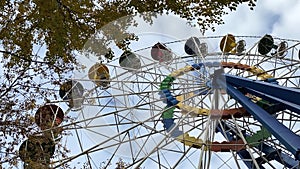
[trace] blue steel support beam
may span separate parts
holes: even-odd
[[[272,154],[272,153],[276,152],[276,155],[273,157],[274,159],[275,160],[282,164],[286,167],[291,168],[298,168],[299,166],[299,161],[298,161],[294,159],[290,156],[284,152],[279,151],[270,146],[263,143],[256,148],[261,149],[262,152],[268,155],[268,154]]]
[[[271,102],[275,102],[280,103],[285,105],[285,108],[290,110],[300,115],[300,105],[299,105],[292,103],[289,102],[269,95],[262,92],[261,92],[247,88],[243,88],[243,91],[247,91],[246,92],[262,98],[263,99]]]
[[[267,155],[272,154],[275,152],[276,152],[276,156],[275,154],[272,158],[286,167],[291,168],[295,168],[299,165],[299,161],[296,160],[289,155],[284,152],[282,152],[264,143],[262,143],[256,147],[258,149]],[[231,130],[225,122],[221,121],[221,124],[219,124],[216,129],[216,132],[220,132],[224,137],[226,135],[229,140],[230,141],[234,139],[234,136],[236,136],[235,131],[231,131]],[[238,152],[237,152],[240,157],[241,158],[245,160],[245,161],[243,161],[248,168],[251,169],[252,169],[254,165],[252,161],[250,160],[246,160],[247,159],[251,159],[251,157],[248,151],[246,150],[242,150]],[[260,169],[261,169],[265,168],[259,162]],[[222,130],[220,126],[221,125],[225,128],[225,131]]]
[[[229,129],[228,125],[224,122],[221,121],[221,124],[218,125],[216,129],[216,132],[222,132],[220,133],[224,136],[226,135],[229,141],[230,141],[234,140],[234,136],[236,136],[235,131],[229,132],[228,129]],[[253,169],[254,168],[254,164],[253,164],[251,155],[250,154],[247,150],[244,149],[237,152],[237,153],[241,159],[243,159],[244,164],[250,169]],[[265,169],[260,163],[259,165],[260,169]],[[224,127],[226,131],[223,131],[221,127],[219,126],[222,125]],[[252,160],[249,160],[250,159]]]
[[[298,89],[290,88],[281,86],[274,84],[269,83],[261,81],[253,80],[241,77],[233,76],[234,75],[225,74],[226,78],[226,82],[232,84],[233,86],[240,87],[244,87],[252,89],[274,97],[279,98],[288,102],[298,105],[300,105],[300,90]]]
[[[264,110],[259,106],[252,102],[249,98],[245,96],[238,90],[234,88],[231,84],[227,83],[226,86],[228,94],[230,95],[237,101],[256,119],[275,137],[293,154],[294,154],[296,159],[300,161],[300,153],[299,155],[300,147],[300,137],[290,130],[267,112]]]

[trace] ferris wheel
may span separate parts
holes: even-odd
[[[270,35],[258,36],[235,36],[230,33],[224,36],[192,37],[181,40],[165,42],[158,42],[140,49],[126,51],[109,63],[97,63],[92,60],[85,61],[86,70],[76,74],[73,79],[67,81],[59,87],[60,102],[53,102],[39,108],[35,115],[35,121],[42,134],[34,135],[23,142],[19,150],[20,157],[26,167],[34,169],[34,165],[52,168],[63,168],[81,166],[88,168],[116,168],[116,162],[119,168],[158,168],[162,169],[181,168],[299,168],[300,153],[300,68],[300,41],[278,38]],[[176,52],[177,48],[183,49],[184,53]]]

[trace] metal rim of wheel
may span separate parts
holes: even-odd
[[[84,164],[89,168],[110,167],[121,159],[124,161],[124,167],[133,168],[141,167],[150,168],[276,168],[299,168],[299,152],[293,150],[298,148],[299,143],[290,142],[278,137],[274,131],[270,131],[270,127],[283,126],[291,132],[291,138],[300,139],[298,102],[286,101],[287,97],[295,99],[299,94],[300,82],[299,78],[300,74],[298,53],[300,41],[287,39],[274,38],[274,47],[267,46],[266,53],[261,54],[258,49],[261,41],[265,36],[236,36],[234,41],[243,40],[244,47],[239,46],[230,40],[230,44],[221,43],[227,46],[225,51],[217,47],[221,41],[226,36],[199,37],[200,42],[212,43],[215,48],[208,49],[207,53],[193,45],[196,51],[194,55],[182,55],[173,53],[171,48],[163,48],[163,55],[168,55],[167,60],[151,58],[151,46],[130,52],[135,55],[132,63],[129,58],[125,61],[133,64],[128,67],[120,66],[118,57],[113,61],[104,65],[109,69],[107,77],[101,78],[89,79],[87,72],[81,76],[75,76],[74,81],[79,82],[85,87],[81,109],[71,109],[65,110],[65,114],[70,116],[75,120],[64,122],[59,126],[69,134],[61,136],[59,143],[67,147],[70,151],[65,157],[57,150],[49,165],[58,168],[68,165],[75,166],[79,163]],[[297,91],[288,97],[283,92],[281,96],[268,94],[244,84],[249,82],[244,79],[266,84],[266,92],[269,85],[274,86],[274,91],[282,92],[275,86],[282,86],[289,91]],[[244,98],[261,109],[268,114],[260,119],[243,105],[249,102],[240,101]],[[162,42],[166,47],[170,44],[183,48],[187,39],[173,42]],[[284,52],[278,51],[275,44],[283,42],[287,44]],[[238,96],[226,91],[229,87],[234,93],[243,94]],[[235,77],[242,77],[241,82],[237,84]],[[261,95],[270,95],[267,100]],[[263,118],[272,118],[271,122]],[[86,65],[88,70],[93,65]],[[216,72],[221,69],[220,75]]]

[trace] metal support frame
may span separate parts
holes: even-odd
[[[262,152],[266,154],[267,158],[270,158],[275,160],[282,164],[286,167],[291,168],[298,168],[297,166],[299,165],[299,161],[296,160],[289,155],[284,152],[280,151],[279,151],[268,145],[264,143],[262,143],[258,146],[257,146]]]
[[[271,146],[264,143],[262,143],[259,145],[255,147],[265,154],[266,157],[272,160],[275,160],[280,163],[284,165],[285,167],[292,168],[299,165],[299,161],[296,160],[289,155],[284,152],[280,151],[279,151]],[[221,121],[221,124],[218,125],[216,129],[216,132],[220,132],[224,137],[226,135],[229,141],[232,141],[236,135],[236,134],[234,131],[230,132],[231,131],[230,127],[226,124],[226,122]],[[238,152],[237,152],[241,159],[251,159],[251,157],[248,151],[246,150],[242,150]],[[249,169],[252,169],[253,167],[254,166],[252,161],[249,161],[245,160],[244,163]],[[263,162],[263,158],[260,163],[259,160],[260,159],[256,159],[260,168],[260,169],[264,169],[263,165],[262,167]],[[225,131],[222,130],[220,126],[221,125],[224,127]]]
[[[226,74],[226,81],[234,86],[241,87],[249,88],[257,91],[288,102],[298,105],[300,105],[300,90],[298,89],[281,86],[274,84],[261,81],[253,80],[242,77],[233,76],[233,75]]]
[[[300,115],[300,105],[299,105],[292,103],[289,102],[269,95],[262,92],[261,92],[247,88],[243,88],[244,91],[248,93],[250,93],[256,96],[260,97],[265,100],[275,103],[279,103],[283,104],[285,108],[290,110]]]
[[[247,97],[234,87],[232,86],[249,88],[272,96],[278,98],[291,102],[295,104],[300,105],[300,92],[295,89],[289,89],[289,88],[263,82],[251,80],[226,74],[226,87],[228,94],[232,96],[236,100],[256,119],[275,137],[293,154],[295,155],[295,159],[300,160],[300,153],[299,155],[300,148],[300,136],[296,134],[290,130],[267,112],[259,106],[254,103]],[[222,85],[225,86],[225,84]]]
[[[216,132],[220,132],[223,136],[225,136],[225,134],[229,141],[235,140],[234,139],[235,135],[237,137],[236,133],[234,132],[236,131],[229,132],[228,129],[230,129],[226,123],[221,121],[222,124],[219,124],[216,129]],[[252,169],[254,166],[253,162],[249,160],[247,160],[247,159],[251,159],[251,156],[247,150],[244,149],[237,152],[237,153],[241,159],[244,159],[246,160],[243,160],[244,164],[250,169]],[[264,169],[264,168],[260,163],[259,165],[260,169]],[[225,129],[225,131],[223,131],[221,127],[219,126],[222,125]]]

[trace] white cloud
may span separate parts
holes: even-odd
[[[216,26],[217,30],[214,32],[208,31],[206,35],[221,35],[225,34],[230,33],[237,35],[263,35],[268,33],[273,35],[273,36],[292,39],[300,39],[300,35],[299,31],[300,23],[299,15],[300,7],[300,1],[294,0],[287,1],[285,0],[265,0],[263,1],[258,1],[256,6],[252,12],[246,4],[245,4],[238,7],[237,11],[231,12],[227,15],[223,17],[225,24],[223,25]]]
[[[299,10],[300,12],[300,1],[297,1],[297,2],[287,8],[281,10],[281,18],[274,26],[274,28],[272,34],[276,35],[276,36],[295,39],[300,39],[299,26],[300,28]]]

